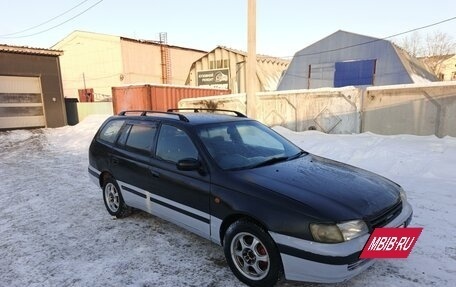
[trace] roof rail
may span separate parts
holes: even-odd
[[[228,112],[233,113],[237,116],[235,117],[241,117],[246,118],[246,115],[237,111],[231,110],[221,109],[217,109],[199,108],[173,108],[175,109],[170,109],[166,110],[169,112],[182,111],[192,111],[195,113],[197,113],[201,111],[218,112]]]
[[[181,114],[173,112],[154,111],[152,110],[125,110],[127,111],[122,111],[117,115],[122,116],[126,116],[128,112],[129,113],[134,114],[139,114],[139,116],[150,116],[153,114],[162,114],[176,116],[178,117],[180,121],[189,122],[188,118]]]

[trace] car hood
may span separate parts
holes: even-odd
[[[340,221],[365,218],[375,215],[397,203],[400,197],[399,191],[400,187],[388,179],[368,171],[335,161],[310,154],[296,159],[272,165],[243,171],[240,175],[245,181],[293,199],[301,203],[305,212],[313,213],[307,215],[330,221]]]

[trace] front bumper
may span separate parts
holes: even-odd
[[[372,265],[376,260],[359,259],[360,254],[370,235],[370,233],[346,242],[335,244],[327,244],[309,241],[276,233],[269,232],[271,236],[278,246],[281,256],[286,280],[326,283],[333,283],[345,281],[357,275]],[[402,211],[398,216],[385,227],[396,227],[409,224],[412,216],[412,209],[409,203],[404,200]]]

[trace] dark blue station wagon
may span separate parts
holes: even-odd
[[[338,282],[347,280],[368,268],[375,260],[359,260],[360,253],[374,228],[408,226],[412,216],[412,209],[399,185],[383,177],[361,169],[314,155],[304,151],[268,127],[237,112],[222,110],[184,109],[165,112],[143,111],[123,112],[106,120],[96,134],[90,146],[88,171],[91,179],[102,189],[102,196],[108,212],[115,217],[125,217],[132,208],[139,209],[174,223],[222,246],[229,266],[238,279],[251,286],[273,286],[282,276],[289,280],[317,282]]]

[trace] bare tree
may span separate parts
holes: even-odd
[[[453,40],[452,37],[445,33],[438,31],[427,35],[424,48],[424,56],[443,56],[453,54],[455,53],[456,44]]]
[[[427,34],[425,45],[425,55],[424,61],[435,74],[439,76],[442,67],[442,63],[452,55],[455,51],[456,45],[450,36],[444,33],[438,31],[432,34]]]
[[[403,38],[398,44],[411,55],[415,57],[420,57],[425,64],[437,75],[440,75],[441,64],[452,55],[456,52],[456,44],[452,38],[452,37],[445,33],[438,31],[433,32],[435,33],[427,34],[424,40],[418,32],[414,32],[409,36]]]
[[[423,53],[422,38],[418,31],[416,31],[411,34],[410,35],[403,38],[397,43],[396,44],[401,47],[408,52],[411,56],[416,57],[420,57]]]

